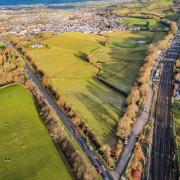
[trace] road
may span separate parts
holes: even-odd
[[[43,86],[37,77],[35,72],[33,71],[28,63],[28,62],[20,52],[9,42],[7,42],[2,39],[1,39],[7,46],[11,46],[17,53],[20,56],[24,59],[25,63],[25,71],[27,72],[28,76],[28,78],[32,80],[35,84],[36,86],[42,94],[47,102],[48,102],[55,111],[61,120],[69,131],[74,137],[76,141],[80,146],[82,150],[83,150],[85,154],[97,170],[101,169],[102,173],[100,174],[104,180],[113,180],[115,179],[110,172],[104,165],[97,155],[95,153],[93,150],[91,150],[84,137],[79,134],[77,135],[74,133],[76,129],[72,123],[67,117],[64,113],[58,106],[55,100],[51,97],[47,91]]]
[[[170,47],[166,51],[162,61],[163,65],[162,73],[161,75],[155,108],[154,119],[154,128],[153,141],[151,155],[150,168],[148,180],[174,180],[178,179],[177,174],[177,170],[175,162],[175,139],[173,133],[173,128],[172,107],[171,100],[173,91],[172,87],[173,77],[173,67],[175,62],[179,55],[180,51],[179,44],[180,46],[180,41],[179,32],[178,32]]]

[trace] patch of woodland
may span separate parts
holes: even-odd
[[[0,86],[3,86],[12,83],[24,83],[25,79],[24,66],[24,62],[20,56],[14,51],[14,49],[8,46],[5,46],[0,49]]]

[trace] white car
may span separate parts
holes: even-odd
[[[128,144],[128,139],[126,138],[124,142],[125,145]]]

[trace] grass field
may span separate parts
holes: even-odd
[[[146,50],[150,43],[154,43],[157,42],[162,39],[165,35],[165,33],[161,33],[141,32],[116,32],[103,34],[109,38],[109,43],[108,47],[103,47],[94,51],[93,54],[93,59],[97,62],[101,62],[101,67],[102,69],[99,74],[101,78],[105,79],[107,81],[117,88],[123,91],[128,92],[130,91],[132,84],[136,78],[138,73],[138,71],[143,62],[146,55]]]
[[[138,71],[139,66],[141,65],[146,54],[146,49],[149,43],[153,40],[157,40],[165,34],[158,33],[157,37],[154,33],[148,32],[141,32],[137,33],[129,32],[113,32],[102,35],[104,36],[79,33],[65,33],[51,38],[40,43],[47,44],[49,48],[45,49],[38,49],[36,50],[28,49],[28,53],[32,56],[33,60],[41,70],[45,71],[47,75],[51,78],[52,82],[61,95],[64,95],[67,100],[73,105],[77,112],[88,124],[95,133],[100,141],[103,143],[113,144],[115,140],[115,130],[121,109],[125,99],[122,95],[103,84],[95,78],[98,69],[94,66],[88,63],[89,62],[78,54],[83,54],[90,55],[94,62],[99,62],[102,69],[100,72],[100,76],[114,85],[126,91],[129,91]],[[108,43],[105,47],[105,43],[108,39]]]
[[[127,8],[122,8],[115,10],[112,12],[120,16],[124,16],[130,13],[131,13],[131,9]]]
[[[148,4],[148,6],[141,8],[139,12],[144,13],[151,13],[155,14],[154,13],[158,15],[158,14],[161,15],[166,8],[167,10],[169,6],[173,5],[173,1],[171,0],[153,0],[152,2]]]
[[[178,150],[179,164],[179,168],[180,166],[180,101],[176,100],[175,99],[174,106],[174,117],[176,125],[176,138],[178,146]]]
[[[129,26],[140,27],[147,27],[147,24],[148,22],[149,24],[149,26],[148,27],[151,28],[165,29],[167,27],[165,26],[158,21],[160,20],[153,19],[149,19],[133,18],[126,18],[120,21],[121,22],[128,24]]]
[[[63,156],[61,157],[55,147],[48,133],[39,116],[32,98],[31,94],[23,87],[19,85],[14,85],[1,89],[0,90],[0,128],[1,126],[0,139],[1,144],[0,153],[0,179],[19,179],[17,180],[26,179],[35,179],[39,180],[44,179],[50,180],[65,179],[73,179],[69,172],[69,166],[64,162]]]
[[[149,14],[161,17],[167,16],[167,12],[166,11],[170,9],[169,7],[173,5],[173,1],[171,0],[153,0],[150,2],[149,3],[145,0],[140,2],[144,2],[144,6],[143,7],[141,3],[133,3],[125,4],[121,7],[117,7],[113,12],[114,13],[121,16],[125,16],[125,15],[129,14],[133,16],[142,17],[146,14],[146,15]],[[169,18],[176,16],[176,14],[174,14]],[[142,23],[145,24],[142,21],[140,24]],[[154,24],[153,21],[152,23]],[[156,21],[155,19],[154,21]]]
[[[0,41],[0,47],[4,46],[4,42]]]
[[[166,16],[164,16],[168,19],[173,20],[178,20],[180,18],[180,14],[178,14],[168,11],[164,12],[166,13]]]

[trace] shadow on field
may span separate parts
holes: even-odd
[[[95,120],[91,126],[96,128],[96,133],[98,129],[97,128],[103,133],[103,137],[100,138],[103,139],[104,143],[108,143],[111,144],[115,141],[111,142],[113,139],[117,139],[115,137],[115,132],[118,120],[118,116],[116,119],[111,113],[112,110],[114,113],[119,114],[121,107],[117,108],[115,105],[115,103],[117,107],[117,100],[116,98],[111,96],[111,94],[108,94],[108,92],[102,88],[99,89],[99,87],[93,83],[89,82],[89,86],[88,84],[86,87],[91,94],[95,96],[93,99],[92,96],[88,96],[88,95],[84,93],[79,93],[75,95],[80,99],[81,99],[81,103],[85,106],[94,118]],[[111,111],[108,111],[107,108],[104,107],[105,104],[111,106],[113,106],[112,107]],[[98,98],[97,99],[97,100],[94,99]],[[120,102],[119,105],[120,107]]]
[[[101,70],[99,74],[100,77],[109,83],[116,88],[123,92],[129,93],[130,90],[133,83],[136,79],[138,72],[139,69],[143,62],[146,55],[146,48],[144,48],[141,44],[139,47],[131,48],[124,47],[124,48],[112,45],[110,48],[110,53],[109,51],[108,55],[112,60],[111,62],[107,62],[101,63]],[[131,39],[132,42],[132,38],[127,38],[127,42]]]

